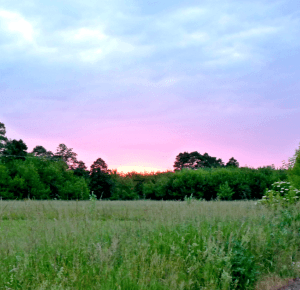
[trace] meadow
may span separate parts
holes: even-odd
[[[299,233],[300,223],[299,205],[291,206],[287,209],[279,208],[273,212],[253,201],[203,201],[187,199],[186,201],[153,201],[149,200],[129,201],[62,201],[58,200],[40,201],[29,200],[17,201],[0,201],[0,289],[134,289],[225,289],[274,289],[286,283],[286,279],[299,276],[300,255],[299,251],[300,239]]]

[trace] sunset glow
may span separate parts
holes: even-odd
[[[125,174],[129,172],[146,173],[158,172],[158,171],[162,172],[166,170],[164,170],[152,167],[136,166],[121,166],[117,168],[117,171],[121,173]]]

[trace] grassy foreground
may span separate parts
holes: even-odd
[[[276,283],[280,287],[286,278],[300,276],[300,268],[297,263],[300,259],[300,221],[299,206],[292,207],[288,210],[280,209],[274,213],[251,201],[187,201],[183,202],[167,201],[28,201],[0,201],[0,289],[134,289],[209,289],[272,289]]]

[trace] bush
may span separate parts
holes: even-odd
[[[13,197],[11,196],[13,196],[11,192],[9,192],[9,185],[11,181],[8,170],[5,165],[0,164],[0,195],[1,199],[8,199]]]
[[[60,199],[67,200],[73,199],[82,200],[87,200],[89,197],[89,189],[83,177],[79,178],[74,176],[74,177],[69,180],[68,179],[60,189],[57,197]]]
[[[114,178],[115,186],[114,186],[112,195],[110,199],[115,200],[132,200],[139,199],[139,195],[134,191],[134,183],[132,179],[128,177],[123,177],[125,178],[118,177],[120,178]]]
[[[296,157],[295,162],[293,167],[288,170],[288,176],[289,180],[294,187],[300,190],[300,150],[298,150],[296,154]]]
[[[94,193],[97,197],[97,199],[107,199],[111,198],[113,191],[114,191],[115,183],[112,177],[112,176],[107,173],[102,171],[98,168],[97,169],[92,171],[90,177],[90,184],[89,182],[90,191],[93,191]]]
[[[51,199],[55,198],[66,199],[87,199],[89,190],[86,180],[81,177],[75,176],[72,171],[68,169],[65,163],[61,161],[52,161],[36,157],[24,160],[13,160],[4,164],[0,164],[0,196],[4,199],[21,199],[25,198],[44,199]]]
[[[184,196],[190,196],[193,192],[193,196],[198,199],[203,198],[207,200],[217,199],[218,192],[220,196],[220,185],[222,185],[222,191],[225,190],[224,186],[225,182],[231,190],[230,191],[231,199],[235,200],[246,199],[261,199],[265,193],[265,189],[273,184],[276,180],[287,180],[287,175],[286,170],[275,170],[275,169],[266,167],[266,168],[253,169],[249,168],[225,168],[203,169],[192,170],[184,169],[174,173],[157,176],[157,178],[152,178],[143,182],[143,195],[147,198],[155,199],[178,200],[184,200]],[[229,198],[224,196],[224,199]]]
[[[272,184],[272,187],[269,191],[268,189],[260,202],[260,203],[269,207],[272,208],[276,209],[279,205],[284,207],[288,207],[290,204],[294,204],[299,201],[300,195],[300,190],[299,190],[295,188],[288,182],[283,181],[279,181]]]
[[[219,190],[217,194],[218,198],[222,200],[231,200],[234,193],[233,191],[228,184],[227,180],[225,183],[220,185]]]

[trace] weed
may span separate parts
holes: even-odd
[[[251,201],[219,201],[193,202],[193,194],[185,199],[189,206],[185,206],[186,202],[141,200],[137,201],[98,201],[92,197],[90,201],[1,201],[0,209],[0,289],[135,289],[139,290],[154,289],[209,289],[214,290],[251,289],[270,276],[285,278],[299,275],[299,267],[300,255],[298,247],[300,243],[300,217],[298,204],[274,212]]]

